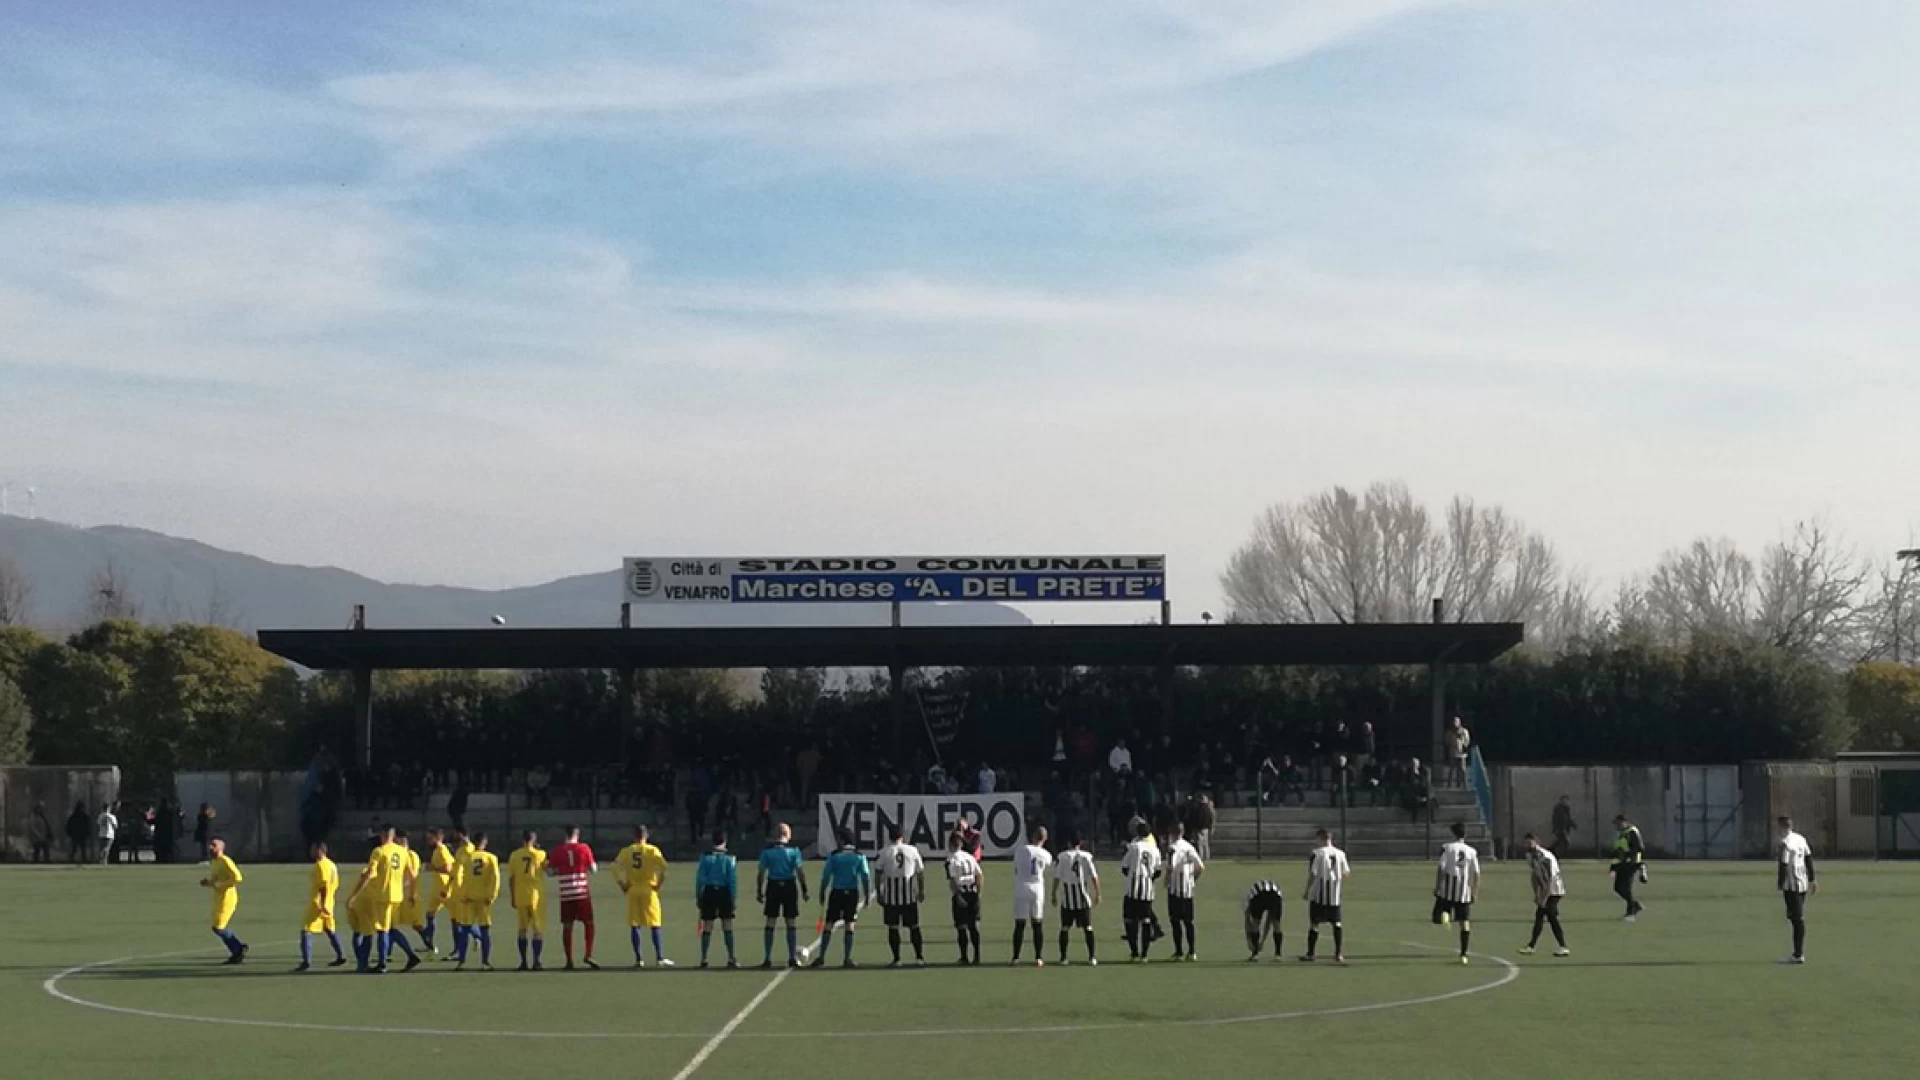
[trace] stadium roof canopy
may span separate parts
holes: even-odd
[[[605,668],[616,669],[801,667],[1407,665],[1487,663],[1522,643],[1525,630],[1517,623],[1422,623],[1414,624],[1358,624],[1096,625],[987,627],[657,628],[261,630],[257,640],[266,649],[308,669],[323,670]]]

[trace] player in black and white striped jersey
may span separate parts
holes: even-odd
[[[1132,960],[1137,963],[1145,962],[1152,939],[1150,927],[1154,919],[1153,905],[1156,893],[1155,881],[1161,873],[1162,863],[1161,855],[1146,823],[1142,820],[1133,827],[1134,840],[1129,844],[1121,861],[1121,868],[1126,884],[1123,906],[1123,925]]]
[[[1331,924],[1334,941],[1336,963],[1344,963],[1344,929],[1342,919],[1342,905],[1345,879],[1351,874],[1350,865],[1344,852],[1334,846],[1329,831],[1322,829],[1315,833],[1317,847],[1310,853],[1306,891],[1309,904],[1309,927],[1307,952],[1300,959],[1305,962],[1316,961],[1320,925]]]
[[[1805,963],[1805,909],[1808,898],[1819,890],[1810,847],[1805,837],[1795,831],[1790,817],[1782,816],[1777,819],[1778,835],[1777,886],[1784,899],[1788,919],[1791,925],[1793,952],[1783,963],[1798,965]]]
[[[891,966],[898,967],[900,963],[901,928],[908,929],[917,966],[924,966],[924,948],[920,920],[920,906],[925,900],[924,862],[917,847],[905,842],[903,829],[896,827],[890,833],[891,841],[875,859],[875,874],[892,956]]]
[[[957,829],[949,838],[949,853],[945,861],[945,870],[952,897],[952,912],[960,953],[960,965],[979,965],[981,940],[979,927],[984,871],[978,860],[964,848],[965,838]]]
[[[1101,900],[1100,882],[1093,856],[1084,849],[1084,837],[1076,832],[1071,838],[1069,848],[1058,856],[1054,867],[1053,895],[1062,919],[1058,942],[1060,964],[1067,965],[1070,930],[1077,926],[1083,931],[1089,965],[1098,966],[1095,937],[1092,922],[1092,912]]]
[[[1278,960],[1282,958],[1283,941],[1282,918],[1284,902],[1280,887],[1269,878],[1254,882],[1243,902],[1246,935],[1250,953],[1248,962],[1258,962],[1263,944],[1270,933],[1272,939],[1274,958]]]
[[[1565,885],[1557,857],[1532,833],[1527,833],[1523,840],[1529,862],[1530,878],[1536,908],[1530,942],[1518,951],[1525,956],[1534,953],[1545,926],[1550,926],[1557,944],[1555,957],[1565,957],[1571,955],[1559,917],[1559,907],[1565,895]]]
[[[1175,960],[1197,961],[1197,935],[1194,916],[1195,892],[1198,878],[1205,872],[1205,865],[1195,847],[1184,838],[1184,827],[1176,823],[1170,831],[1166,865],[1169,919],[1172,925]]]
[[[1471,907],[1480,883],[1481,869],[1477,851],[1465,841],[1466,828],[1462,822],[1455,822],[1449,828],[1454,839],[1443,846],[1437,863],[1432,920],[1435,925],[1457,924],[1460,943],[1459,963],[1468,964],[1471,932]]]

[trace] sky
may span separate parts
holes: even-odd
[[[1219,572],[1262,508],[1338,485],[1400,479],[1436,506],[1457,492],[1507,507],[1603,584],[1702,534],[1758,547],[1801,518],[1822,516],[1866,553],[1902,546],[1920,526],[1920,138],[1920,14],[1909,2],[1435,0],[953,0],[263,5],[246,0],[72,5],[0,0],[0,481],[59,521],[140,525],[283,561],[341,565],[388,580],[504,587],[617,566],[621,555],[1165,552],[1177,618],[1220,609]]]

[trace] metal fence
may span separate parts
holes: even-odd
[[[33,853],[32,839],[34,807],[41,806],[51,837],[52,854],[55,860],[71,858],[65,824],[77,803],[84,807],[88,820],[88,837],[93,835],[93,821],[104,804],[119,799],[120,775],[117,767],[0,766],[0,859],[29,859]]]

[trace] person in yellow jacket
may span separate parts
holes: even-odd
[[[445,904],[453,925],[454,957],[464,956],[472,927],[464,916],[465,905],[464,900],[465,880],[476,847],[463,828],[455,827],[451,837],[450,873],[444,880]]]
[[[466,922],[467,934],[461,937],[456,955],[458,969],[465,970],[467,944],[474,936],[480,940],[481,970],[490,972],[492,910],[501,890],[501,878],[498,858],[487,849],[489,841],[485,833],[480,833],[473,838],[473,849],[462,868],[462,892],[458,915]]]
[[[312,858],[306,908],[300,943],[301,961],[295,972],[309,971],[312,965],[312,935],[324,933],[336,956],[330,966],[338,967],[346,965],[345,955],[337,935],[334,908],[340,881],[337,866],[329,856],[327,844],[315,843],[311,850]]]
[[[530,830],[523,833],[523,844],[508,859],[508,873],[511,903],[517,918],[517,939],[520,958],[519,971],[542,970],[545,898],[546,852],[539,847],[537,834]],[[529,967],[529,944],[532,950],[531,967]]]
[[[221,939],[229,951],[228,966],[243,963],[249,947],[228,928],[238,905],[238,886],[244,878],[234,861],[227,855],[224,839],[216,836],[209,840],[209,876],[200,880],[200,885],[213,891],[211,928],[214,934]]]
[[[438,913],[449,908],[454,866],[453,850],[445,843],[443,830],[436,828],[427,829],[424,871],[418,882],[419,901],[424,917],[424,925],[417,928],[430,956],[435,959],[443,958],[436,944],[437,920]]]
[[[617,883],[626,897],[627,914],[636,968],[644,967],[641,929],[650,930],[658,968],[671,968],[675,964],[664,956],[661,930],[663,921],[660,892],[666,881],[668,866],[661,851],[649,842],[649,830],[644,824],[634,828],[634,842],[621,850],[616,857],[614,868]]]

